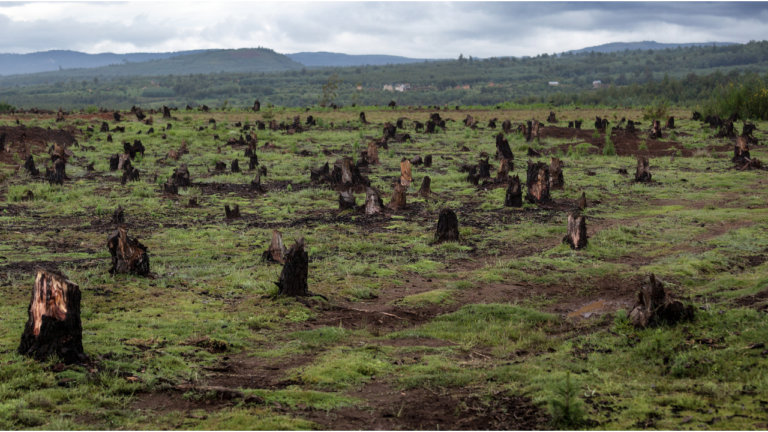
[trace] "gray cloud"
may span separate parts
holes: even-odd
[[[279,52],[328,51],[356,54],[389,54],[428,58],[453,58],[460,53],[482,57],[510,55],[533,55],[544,52],[558,52],[617,41],[698,42],[716,41],[739,42],[768,39],[768,4],[753,2],[653,2],[649,3],[631,2],[454,2],[404,2],[218,3],[188,2],[182,3],[142,3],[118,2],[53,4],[51,13],[44,3],[17,2],[12,5],[0,2],[0,52],[29,52],[53,49],[70,49],[88,52],[169,51],[208,48],[270,47]]]

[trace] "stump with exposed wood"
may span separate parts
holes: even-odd
[[[549,166],[543,162],[534,163],[528,160],[527,175],[527,185],[528,191],[526,198],[529,202],[539,204],[548,202],[550,199],[549,186],[550,182],[549,175]]]
[[[449,209],[444,209],[440,211],[439,216],[435,238],[437,243],[440,243],[448,241],[459,241],[459,233],[458,220],[455,212]]]
[[[262,256],[262,260],[272,263],[283,263],[287,253],[287,249],[283,242],[282,235],[278,230],[273,230],[272,235],[270,246],[267,250],[263,252]]]
[[[231,207],[229,205],[225,205],[224,210],[225,208],[225,215],[226,219],[233,219],[240,218],[239,206],[240,205],[236,204]]]
[[[375,141],[368,142],[368,145],[365,159],[368,164],[375,165],[379,165],[380,161],[379,162],[378,147]]]
[[[402,209],[406,207],[406,194],[407,186],[403,185],[402,181],[393,183],[393,192],[391,200],[387,207],[393,209]]]
[[[638,293],[638,299],[630,313],[630,319],[633,325],[638,328],[643,328],[662,324],[673,325],[679,322],[692,320],[696,314],[692,306],[684,306],[679,300],[675,300],[665,288],[663,282],[653,274],[649,274],[645,279],[640,291]]]
[[[52,356],[56,356],[65,364],[83,364],[88,361],[88,357],[84,352],[82,344],[82,328],[80,312],[81,293],[78,285],[69,280],[64,274],[55,271],[38,268],[36,274],[32,295],[28,311],[28,319],[22,335],[20,344],[17,350],[20,355],[28,356],[40,361],[48,360]]]
[[[550,189],[561,188],[564,186],[563,165],[562,161],[556,157],[551,157],[549,170],[550,170]]]
[[[413,178],[411,172],[411,163],[408,159],[404,158],[400,162],[401,171],[400,182],[406,189],[413,182]]]
[[[657,120],[653,120],[652,124],[652,128],[649,134],[649,139],[660,139],[662,138],[662,134],[660,122]]]
[[[430,196],[434,193],[431,190],[431,179],[429,176],[425,176],[420,188],[418,192],[417,191],[417,196],[419,196],[425,198]]]
[[[356,206],[356,201],[354,195],[352,191],[343,191],[345,192],[340,192],[339,197],[339,210],[343,210],[354,209]]]
[[[734,149],[734,155],[732,159],[732,162],[742,163],[743,162],[750,159],[750,154],[749,149],[747,145],[747,141],[746,137],[742,136],[736,136],[736,143]]]
[[[497,171],[496,182],[507,182],[509,178],[509,174],[510,170],[514,168],[514,164],[505,158],[500,159],[499,170]]]
[[[368,187],[366,189],[365,212],[368,215],[376,214],[382,211],[383,204],[381,199],[378,193],[374,188]]]
[[[637,158],[637,166],[635,178],[635,182],[650,182],[652,178],[650,171],[649,159],[645,156],[641,156]]]
[[[149,258],[147,252],[147,248],[136,239],[128,237],[126,228],[122,226],[110,234],[107,241],[108,248],[112,259],[112,266],[109,272],[112,274],[120,273],[133,274],[143,276],[148,276],[150,269]]]
[[[566,243],[570,245],[571,249],[581,249],[587,246],[588,240],[586,225],[586,220],[585,216],[579,216],[569,213],[567,221],[567,231],[566,235],[563,239],[563,243]]]
[[[51,184],[55,184],[62,185],[65,178],[66,178],[65,169],[66,165],[64,160],[58,157],[53,163],[51,167],[46,168],[45,178]]]
[[[509,144],[506,138],[501,134],[496,136],[497,158],[502,159],[514,160],[514,156],[512,152]]]
[[[276,285],[278,286],[278,295],[282,295],[294,297],[297,296],[309,296],[308,283],[308,255],[304,248],[304,239],[300,238],[287,252],[284,257],[284,265]]]
[[[510,178],[506,192],[504,206],[509,207],[515,207],[517,208],[522,207],[523,203],[522,196],[522,189],[519,177],[518,175],[515,175]]]

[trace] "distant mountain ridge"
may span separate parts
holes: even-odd
[[[572,50],[567,52],[575,53],[590,52],[592,51],[606,53],[626,50],[624,49],[635,50],[640,49],[645,50],[652,49],[650,50],[673,49],[679,47],[702,46],[712,45],[723,46],[735,45],[738,43],[726,42],[713,42],[691,43],[660,43],[653,41],[644,41],[640,42],[615,42],[592,47],[585,48],[577,50]]]
[[[337,66],[342,67],[352,66],[375,65],[417,63],[427,61],[437,61],[445,59],[423,59],[389,55],[352,55],[340,53],[324,52],[298,52],[300,53],[285,54],[287,57],[308,67],[333,67]]]
[[[53,50],[26,54],[14,54],[8,53],[0,54],[0,75],[25,74],[75,68],[92,68],[127,62],[137,63],[153,60],[167,59],[173,57],[201,53],[207,50],[196,50],[160,53],[139,53],[117,54],[112,53],[90,54],[67,50]]]

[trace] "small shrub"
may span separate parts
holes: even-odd
[[[646,144],[644,141],[638,146],[638,150],[643,151],[647,151],[648,149]]]
[[[610,136],[606,136],[606,143],[603,149],[603,155],[608,156],[615,156],[616,154],[615,146],[614,145],[610,138]]]
[[[596,129],[595,129],[592,135],[592,138],[598,139],[600,138],[600,134],[598,130]]]
[[[651,105],[648,105],[643,111],[643,120],[650,120],[663,119],[667,118],[669,109],[669,104],[667,100],[663,99],[655,100]]]
[[[554,393],[554,397],[550,401],[550,409],[552,417],[552,422],[554,426],[566,429],[575,429],[579,426],[584,423],[584,418],[585,412],[581,402],[577,396],[578,389],[572,382],[570,378],[570,372],[567,372],[565,382],[557,386]]]
[[[97,112],[98,112],[98,107],[97,107],[94,105],[90,105],[84,109],[85,112],[89,114],[93,114]]]

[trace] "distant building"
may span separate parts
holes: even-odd
[[[411,85],[409,84],[399,84],[394,87],[395,92],[396,91],[403,92],[411,89]]]
[[[602,83],[601,84],[601,80],[596,80],[592,82],[594,88],[600,88]]]
[[[363,89],[362,85],[358,85],[356,88],[357,90],[361,90]]]
[[[491,82],[487,85],[490,87],[494,87],[495,85],[495,83]]]
[[[384,85],[383,87],[383,91],[394,91],[394,89],[392,85]]]
[[[559,84],[559,82],[554,81],[552,82],[547,83],[551,86],[558,86]]]

